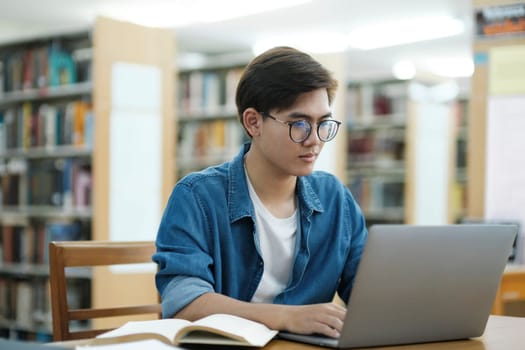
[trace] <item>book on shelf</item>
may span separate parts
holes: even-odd
[[[10,290],[9,289],[9,280],[2,277],[1,279],[0,277],[0,314],[3,318],[7,318],[9,316],[8,313],[10,312],[8,299]]]
[[[32,163],[27,172],[28,182],[28,205],[50,205],[59,207],[63,205],[63,162],[55,159],[41,159]]]
[[[173,318],[168,319],[141,321],[131,321],[116,329],[99,335],[93,340],[92,345],[104,345],[138,341],[148,339],[156,339],[170,345],[189,344],[205,344],[261,347],[265,345],[277,335],[277,331],[270,329],[263,324],[233,315],[221,314],[214,314],[192,322],[186,320]]]
[[[178,99],[181,113],[187,117],[203,115],[211,115],[225,113],[231,113],[235,115],[235,92],[237,84],[242,72],[242,68],[231,68],[227,69],[207,70],[202,71],[198,70],[181,74],[179,77],[179,86],[180,86]]]
[[[78,221],[69,222],[52,220],[44,222],[36,222],[29,225],[10,225],[6,224],[0,225],[0,246],[1,254],[0,263],[43,264],[48,264],[48,244],[52,241],[62,241],[88,239],[89,226]]]
[[[74,208],[77,209],[86,209],[91,203],[91,194],[92,182],[91,167],[81,159],[67,158],[60,158],[58,159],[40,159],[32,162],[27,173],[28,182],[28,186],[27,196],[29,205],[48,205],[67,210]]]
[[[235,155],[242,143],[244,134],[240,123],[234,118],[229,120],[211,120],[205,123],[190,123],[186,124],[181,127],[181,135],[179,139],[179,159],[190,157],[223,157],[227,159],[231,156]]]
[[[0,112],[0,154],[4,153],[7,147],[7,140],[6,133],[5,120],[4,113],[1,109]],[[1,95],[0,93],[0,97],[1,99]],[[0,84],[1,86],[1,81]]]
[[[77,76],[77,72],[81,73],[81,78],[86,78],[88,75],[78,69],[79,63],[74,60],[73,53],[70,49],[61,46],[60,40],[56,40],[51,44],[22,45],[16,48],[9,49],[5,49],[2,58],[3,62],[0,62],[3,67],[0,77],[2,82],[0,89],[6,92],[27,90],[36,88],[41,89],[51,86],[74,83],[80,80]]]
[[[36,288],[29,281],[25,281],[21,280],[16,282],[16,287],[15,291],[16,295],[16,322],[17,326],[27,328],[31,328],[33,324],[32,315],[32,306],[33,292]]]
[[[7,172],[0,174],[0,193],[2,194],[0,200],[0,204],[8,206],[18,205],[23,201],[19,192],[19,188],[21,180],[21,174],[17,173],[11,173]]]
[[[5,88],[4,83],[5,85],[4,72],[4,64],[1,59],[0,62],[0,98],[2,98],[4,93]]]
[[[64,103],[35,103],[25,102],[19,105],[10,107],[0,113],[0,151],[5,151],[11,149],[29,149],[33,147],[46,147],[51,149],[56,146],[64,145],[85,146],[90,147],[92,144],[94,121],[91,103],[81,99],[77,99]]]
[[[5,323],[9,322],[13,328],[17,328],[21,330],[27,330],[33,328],[38,328],[42,331],[51,329],[51,307],[48,294],[48,282],[40,278],[34,279],[30,279],[17,277],[15,278],[6,278],[0,279],[0,315]]]
[[[77,81],[75,63],[70,53],[59,50],[58,49],[52,48],[49,53],[48,57],[49,81],[49,86],[55,86],[74,83]]]

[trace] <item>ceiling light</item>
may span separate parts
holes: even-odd
[[[411,61],[400,61],[396,63],[395,63],[393,67],[392,68],[392,72],[395,78],[401,80],[407,80],[411,79],[415,76],[416,72],[416,69],[414,65]]]
[[[372,26],[368,26],[356,29],[351,32],[348,37],[348,43],[350,47],[367,50],[429,40],[456,35],[462,33],[464,29],[463,23],[459,20],[448,17],[432,17],[430,18],[425,18],[395,22],[385,22]]]
[[[153,27],[162,27],[169,28],[180,27],[199,23],[212,22],[217,22],[226,20],[280,9],[299,5],[312,1],[310,0],[268,0],[257,2],[249,2],[242,0],[223,0],[219,1],[197,0],[181,0],[171,2],[169,1],[158,3],[153,6],[147,3],[143,4],[139,3],[123,8],[111,3],[105,4],[99,9],[99,14],[130,22]]]
[[[304,4],[305,3],[311,2],[311,0],[269,0],[253,2],[242,0],[223,0],[219,1],[206,2],[203,6],[199,6],[199,10],[197,18],[199,22],[214,22],[256,14]],[[202,11],[202,8],[206,8],[206,11]]]
[[[345,37],[342,33],[321,31],[314,32],[303,32],[300,34],[291,34],[278,37],[264,39],[256,42],[252,47],[252,52],[257,55],[273,47],[280,46],[289,46],[310,53],[324,53],[341,52],[346,50]]]

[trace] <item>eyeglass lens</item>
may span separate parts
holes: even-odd
[[[293,141],[297,142],[301,142],[308,138],[311,133],[312,129],[311,124],[307,121],[298,121],[291,123],[290,128],[290,135]],[[319,139],[324,142],[329,141],[334,138],[338,130],[338,122],[331,120],[325,120],[318,124],[317,132]]]

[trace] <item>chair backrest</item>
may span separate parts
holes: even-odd
[[[61,241],[59,242],[50,242],[49,247],[50,279],[53,331],[53,340],[58,341],[91,338],[110,329],[94,329],[70,331],[70,321],[77,320],[90,320],[100,318],[120,316],[156,314],[158,319],[162,310],[157,299],[156,304],[93,309],[69,309],[67,297],[67,289],[65,267],[87,267],[142,263],[152,262],[151,257],[155,250],[154,241],[133,242],[87,241]]]

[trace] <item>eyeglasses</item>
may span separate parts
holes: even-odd
[[[283,121],[276,118],[266,112],[262,112],[261,114],[285,125],[289,125],[289,135],[291,140],[296,143],[300,143],[306,140],[310,135],[312,131],[312,125],[309,121],[305,120],[289,121]],[[340,126],[341,122],[336,120],[330,119],[326,119],[317,124],[317,135],[321,141],[326,142],[331,141],[336,135]]]

